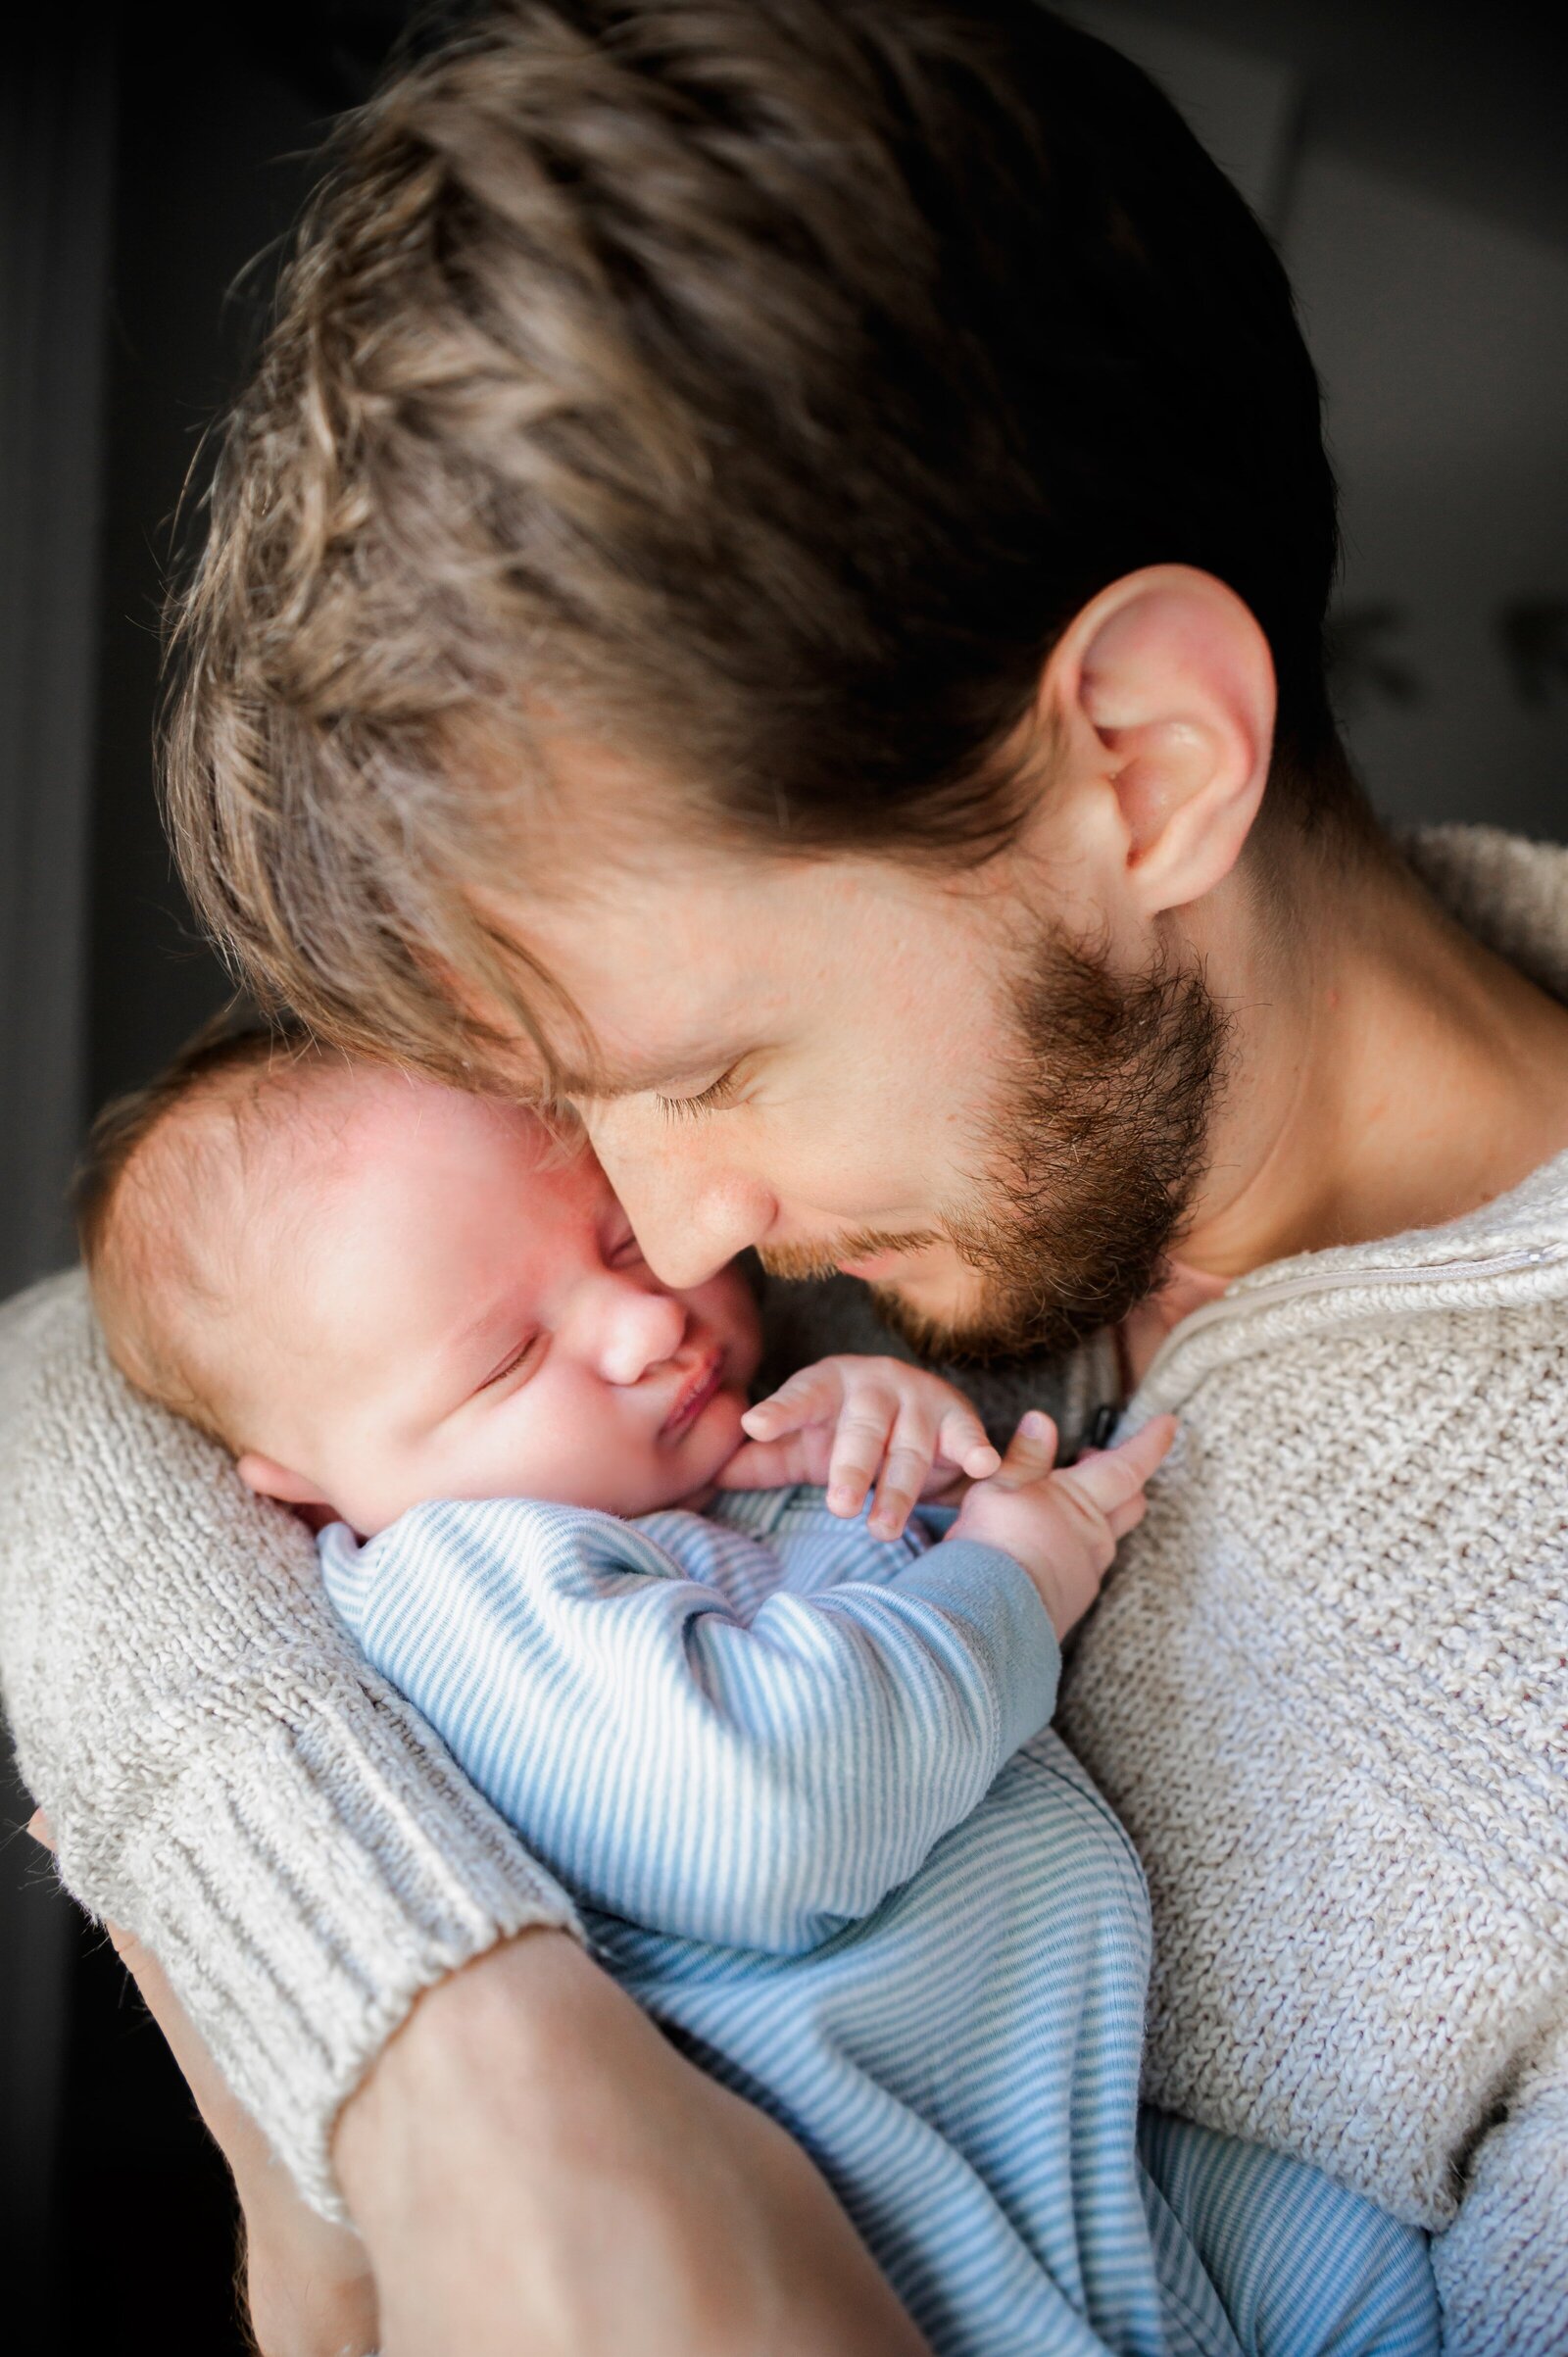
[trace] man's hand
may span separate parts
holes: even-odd
[[[742,1421],[749,1438],[717,1477],[720,1489],[772,1488],[796,1482],[824,1483],[830,1510],[847,1518],[858,1515],[874,1481],[877,1491],[868,1528],[880,1539],[897,1539],[917,1499],[942,1496],[963,1479],[980,1480],[997,1473],[1001,1460],[972,1405],[952,1386],[928,1371],[889,1357],[843,1355],[823,1359],[794,1375],[772,1395],[748,1410]]]
[[[234,2175],[246,2224],[250,2317],[261,2357],[368,2357],[378,2346],[389,2357],[598,2357],[612,2347],[647,2357],[930,2357],[811,2163],[779,2128],[688,2064],[565,1934],[521,1934],[427,1992],[343,2111],[333,2149],[341,2184],[365,2239],[310,2210],[220,2076],[154,1958],[126,1933],[115,1939]],[[41,1814],[31,1830],[53,1845]]]
[[[154,1957],[136,1938],[111,1924],[110,1938],[184,2075],[203,2120],[232,2172],[243,2220],[244,2299],[260,2357],[368,2357],[377,2344],[376,2301],[368,2253],[358,2234],[319,2216],[306,2204],[251,2118],[234,2098]],[[53,1848],[49,1821],[38,1811],[28,1827],[36,1839]]]
[[[780,2129],[684,2061],[623,1992],[563,1933],[534,1930],[498,1948],[425,1994],[342,2115],[333,2151],[340,2180],[374,2262],[386,2357],[597,2357],[620,2349],[645,2357],[922,2357],[922,2343],[814,2168]]]
[[[1049,1416],[1033,1410],[1023,1418],[997,1474],[969,1490],[949,1538],[976,1540],[1009,1552],[1033,1578],[1060,1640],[1094,1602],[1120,1540],[1142,1520],[1147,1508],[1145,1486],[1169,1450],[1177,1429],[1173,1417],[1156,1416],[1130,1439],[1110,1450],[1087,1452],[1068,1468],[1055,1470],[1056,1432]]]

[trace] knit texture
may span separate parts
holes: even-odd
[[[1151,1879],[1156,1950],[1145,2089],[1169,2110],[1307,2157],[1397,2217],[1446,2232],[1434,2248],[1450,2357],[1568,2348],[1568,1156],[1503,1200],[1451,1226],[1256,1271],[1169,1338],[1133,1402],[1134,1416],[1173,1408],[1183,1420],[1177,1452],[1068,1668],[1060,1726],[1132,1833]],[[1468,924],[1559,993],[1568,985],[1568,854],[1455,828],[1416,846],[1419,863]]]
[[[1101,1602],[1068,1653],[1058,1725],[1130,1830],[1150,1878],[1155,1943],[1146,2097],[1196,2122],[1309,2159],[1399,2219],[1432,2229],[1448,2357],[1561,2357],[1568,2340],[1568,1160],[1560,1157],[1505,1199],[1453,1225],[1275,1264],[1247,1277],[1169,1337],[1131,1406],[1136,1417],[1173,1408],[1183,1426],[1144,1527],[1124,1546]],[[1458,918],[1557,996],[1568,999],[1568,853],[1486,829],[1443,828],[1406,844],[1412,862]],[[792,1307],[789,1361],[842,1345],[875,1349],[862,1308],[826,1287]],[[1113,1362],[1100,1346],[1038,1385],[1071,1446],[1114,1384]],[[994,1430],[1010,1421],[1030,1384],[961,1376]]]
[[[1403,2219],[1447,2230],[1435,2249],[1452,2357],[1557,2351],[1568,2345],[1568,1475],[1561,1407],[1568,1350],[1568,1161],[1555,1162],[1507,1199],[1451,1227],[1259,1270],[1169,1338],[1136,1403],[1181,1407],[1180,1449],[1069,1665],[1063,1726],[1132,1832],[1152,1884],[1156,1955],[1148,2091],[1172,2110],[1308,2157]],[[328,2197],[327,2141],[337,2108],[421,1986],[525,1921],[568,1921],[566,1902],[456,1772],[416,1715],[360,1664],[319,1604],[302,1534],[246,1495],[216,1449],[129,1394],[102,1358],[75,1280],[55,1281],[15,1303],[0,1325],[0,1659],[24,1776],[56,1820],[67,1886],[149,1940],[241,2096],[318,2199]],[[1568,997],[1568,854],[1479,829],[1423,837],[1417,859],[1465,923]],[[1103,1349],[1046,1393],[1072,1434],[1108,1380]],[[792,1312],[796,1357],[831,1345],[842,1287]]]
[[[575,1925],[570,1904],[456,1767],[416,1712],[357,1656],[320,1595],[313,1539],[291,1515],[253,1498],[216,1445],[133,1394],[106,1359],[77,1276],[47,1280],[0,1312],[0,1651],[7,1707],[25,1783],[53,1820],[63,1882],[90,1912],[135,1930],[158,1956],[234,2090],[318,2206],[339,2212],[327,2146],[338,2110],[421,1989],[527,1924]]]

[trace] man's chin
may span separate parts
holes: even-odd
[[[1117,1321],[1129,1304],[1098,1301],[1079,1311],[1033,1289],[1010,1298],[1004,1286],[977,1279],[972,1290],[965,1287],[944,1301],[918,1288],[874,1283],[868,1289],[881,1321],[924,1361],[945,1365],[999,1365],[1062,1356],[1093,1334]]]
[[[938,1289],[885,1281],[867,1283],[880,1321],[928,1363],[983,1362],[1031,1352],[1030,1337],[1018,1333],[1016,1324],[984,1300],[966,1296],[968,1288]]]

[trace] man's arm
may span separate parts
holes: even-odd
[[[116,1939],[232,2169],[246,2228],[249,2317],[262,2357],[511,2357],[521,2335],[537,2357],[594,2357],[605,2348],[635,2348],[642,2357],[737,2357],[737,2352],[808,2351],[815,2357],[920,2357],[923,2346],[818,2176],[782,2132],[685,2064],[571,1942],[541,1932],[501,1946],[423,1998],[345,2110],[334,2146],[339,2173],[369,2241],[312,2213],[221,2080],[156,1963],[134,1939]]]
[[[221,1452],[190,1428],[136,1398],[107,1363],[78,1280],[52,1281],[0,1312],[0,1670],[24,1780],[53,1822],[64,1882],[85,1907],[145,1940],[237,2096],[318,2207],[335,2206],[327,2140],[341,2106],[422,1989],[526,1925],[571,1926],[567,1900],[453,1764],[413,1710],[356,1656],[320,1594],[312,1540],[290,1516],[250,1498]]]
[[[779,2128],[686,2063],[572,1940],[539,1932],[512,1941],[425,1995],[343,2115],[334,2149],[338,2172],[375,2266],[384,2357],[512,2357],[524,2344],[534,2357],[597,2357],[608,2349],[634,2349],[640,2357],[918,2357],[925,2348],[816,2171]],[[304,2349],[280,2357],[327,2357]]]
[[[25,1776],[55,1821],[66,1883],[94,1913],[135,1927],[170,1973],[160,2000],[181,2024],[180,2056],[215,2126],[237,2117],[228,2088],[265,2136],[246,2138],[247,2183],[271,2151],[322,2208],[337,2206],[336,2161],[382,2290],[385,2357],[510,2357],[522,2340],[546,2357],[597,2357],[607,2345],[683,2357],[792,2350],[837,2357],[918,2357],[920,2344],[810,2164],[773,2127],[701,2078],[561,1931],[514,1932],[572,1922],[566,1903],[404,1703],[359,1662],[318,1596],[313,1545],[296,1524],[250,1501],[217,1449],[132,1396],[105,1364],[77,1282],[53,1282],[0,1312],[0,1661]],[[596,2283],[580,2275],[601,2219],[615,2217],[621,2246]],[[342,2337],[264,2342],[268,2357],[338,2357]],[[289,2205],[269,2169],[262,2219]]]
[[[372,1662],[417,1704],[501,1813],[586,1902],[679,1937],[784,1953],[808,1947],[873,1910],[980,1801],[1008,1755],[1050,1720],[1060,1655],[1035,1586],[1017,1563],[991,1547],[953,1540],[890,1569],[885,1549],[859,1532],[834,1526],[834,1554],[879,1574],[797,1593],[780,1585],[777,1562],[753,1539],[679,1515],[660,1518],[661,1546],[647,1529],[537,1501],[504,1499],[421,1505],[360,1551],[338,1531],[323,1542],[327,1589]],[[684,1534],[707,1578],[682,1575]]]
[[[1442,2308],[1446,2357],[1556,2357],[1568,2335],[1568,2022],[1563,2022],[1525,2076],[1502,2117],[1476,2148],[1458,2218],[1431,2246]]]

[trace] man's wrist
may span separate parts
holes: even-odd
[[[374,2267],[385,2357],[507,2357],[524,2343],[539,2357],[590,2357],[607,2347],[635,2346],[643,2357],[918,2357],[924,2346],[809,2161],[775,2124],[693,2068],[569,1937],[542,1928],[518,1936],[425,1993],[345,2111],[335,2136],[335,2166]]]
[[[372,2237],[379,2227],[394,2231],[400,2208],[418,2198],[418,2185],[448,2138],[469,2151],[509,2114],[526,2109],[541,2068],[553,2065],[566,2022],[591,2001],[604,1978],[568,1932],[536,1926],[501,1942],[423,1993],[340,2114],[334,2136],[332,2160],[360,2232]]]

